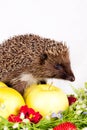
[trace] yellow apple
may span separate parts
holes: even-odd
[[[22,105],[25,105],[24,99],[23,98],[20,93],[19,93],[15,90],[11,88],[7,87],[3,87],[1,88],[0,89],[0,116],[4,117],[5,118],[9,118],[7,117],[11,114],[17,114],[19,110]]]
[[[27,88],[25,91],[24,96],[25,102],[28,106],[29,107],[33,108],[36,111],[38,111],[44,116],[52,114],[53,112],[58,113],[59,111],[63,111],[67,109],[69,105],[68,100],[66,95],[61,89],[51,85],[47,84],[42,84],[40,85],[32,85],[32,86]]]
[[[6,84],[0,81],[0,88],[4,87],[8,87]]]

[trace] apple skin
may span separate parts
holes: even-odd
[[[0,88],[7,87],[8,87],[5,83],[0,81]]]
[[[59,111],[63,111],[67,109],[69,105],[67,96],[66,95],[61,89],[51,85],[47,84],[42,84],[38,85],[32,85],[32,86],[27,88],[24,94],[25,102],[28,106],[28,107],[32,108],[36,111],[39,111],[42,116],[51,115],[53,112],[58,113]]]
[[[0,90],[0,116],[1,116],[5,118],[9,118],[7,117],[11,114],[16,114],[14,115],[18,114],[18,112],[20,108],[20,107],[25,105],[25,102],[23,98],[20,93],[13,89],[14,88],[5,87],[1,87]]]

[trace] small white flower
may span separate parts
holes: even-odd
[[[86,108],[86,104],[82,104],[81,106],[82,108]]]
[[[23,122],[27,124],[28,122],[29,124],[29,119],[23,119],[22,123]]]
[[[82,106],[78,105],[76,107],[77,110],[81,109],[81,107]]]
[[[23,112],[22,114],[21,112],[20,119],[24,119],[25,116]]]
[[[82,110],[79,110],[77,111],[76,112],[77,115],[81,114]]]
[[[47,115],[45,118],[48,120],[50,120],[50,116]]]
[[[86,127],[81,130],[87,130],[87,127]]]
[[[83,100],[82,99],[78,99],[78,103],[82,104],[83,102]]]
[[[16,123],[13,125],[13,129],[18,128],[18,125],[20,124]]]
[[[6,126],[4,126],[4,130],[8,130],[8,127]]]

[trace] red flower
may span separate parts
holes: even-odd
[[[23,120],[21,120],[19,115],[15,115],[11,114],[8,118],[8,121],[13,122],[21,122]]]
[[[20,108],[20,110],[19,114],[21,115],[22,112],[25,116],[25,119],[28,115],[29,117],[29,109],[27,105],[23,106]]]
[[[29,115],[29,117],[28,117],[31,122],[35,123],[35,124],[39,122],[42,117],[42,116],[39,112],[35,112],[35,113]]]
[[[18,115],[14,115],[12,114],[8,117],[8,121],[13,122],[22,122],[23,119],[26,119],[26,118],[30,120],[31,122],[35,123],[35,124],[39,122],[42,117],[42,116],[39,112],[35,112],[32,108],[28,108],[28,106],[26,105],[24,106],[22,106],[19,111]],[[23,113],[24,115],[24,116],[22,120],[21,116]]]
[[[68,96],[69,105],[72,105],[75,101],[76,103],[77,98],[75,97],[73,96],[75,95],[72,95]]]
[[[42,116],[39,112],[35,112],[32,108],[28,108],[28,106],[26,104],[24,107],[23,105],[20,109],[20,115],[22,113],[26,116],[24,117],[30,120],[30,121],[34,123],[38,123],[42,117]]]

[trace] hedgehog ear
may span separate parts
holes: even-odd
[[[46,61],[48,57],[46,53],[44,53],[40,55],[40,63],[41,65],[45,63],[45,59]]]

